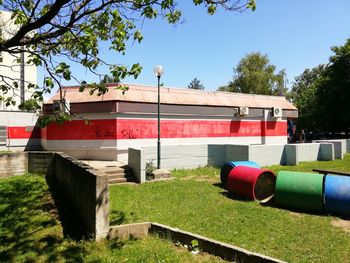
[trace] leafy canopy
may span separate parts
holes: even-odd
[[[285,85],[286,81],[286,74],[284,70],[282,70],[276,73],[276,67],[270,63],[268,56],[264,55],[259,52],[254,52],[248,54],[239,61],[238,65],[234,69],[234,73],[233,80],[229,82],[227,86],[223,86],[218,88],[218,90],[224,91],[244,93],[254,94],[273,95],[284,95],[287,93],[287,89]]]
[[[190,82],[190,84],[188,86],[189,89],[191,89],[204,90],[205,88],[205,87],[201,82],[199,79],[195,78]]]
[[[99,73],[97,68],[102,65],[108,65],[113,82],[119,83],[123,79],[128,76],[138,77],[142,68],[140,64],[136,63],[128,67],[120,64],[112,64],[101,59],[99,46],[102,41],[109,41],[111,50],[125,55],[128,41],[141,43],[143,38],[140,28],[146,20],[161,18],[166,19],[168,23],[174,24],[180,21],[182,13],[177,7],[177,2],[173,0],[29,0],[0,0],[0,10],[11,12],[15,30],[9,31],[6,24],[0,24],[0,60],[3,53],[8,53],[18,60],[19,54],[24,51],[29,55],[29,60],[25,63],[43,67],[47,73],[43,86],[27,83],[27,88],[35,91],[32,100],[39,101],[43,99],[43,93],[49,93],[57,84],[61,90],[60,81],[74,79],[81,87],[81,91],[89,87],[91,93],[103,94],[108,91],[104,82],[88,84],[84,81],[73,75],[68,61],[79,63],[88,71],[103,77],[107,72]],[[193,0],[193,5],[204,6],[209,14],[214,14],[219,7],[232,11],[242,11],[248,8],[255,10],[255,0]],[[0,75],[2,96],[0,98],[11,104],[12,98],[9,91],[18,87],[19,80],[12,76]],[[28,109],[36,103],[32,101],[22,107]]]
[[[299,114],[298,125],[314,131],[333,132],[350,132],[350,113],[348,109],[350,98],[350,40],[349,38],[343,46],[330,48],[335,53],[330,57],[328,65],[320,65],[312,69],[306,69],[300,76],[296,77],[292,90],[295,103],[299,110]]]

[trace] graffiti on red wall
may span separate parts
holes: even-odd
[[[126,139],[135,139],[137,138],[136,133],[138,130],[137,128],[135,131],[130,129],[129,130],[127,129],[123,129],[121,132],[123,138]]]

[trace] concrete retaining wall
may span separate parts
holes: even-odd
[[[244,161],[248,160],[257,162],[259,165],[264,166],[279,164],[285,164],[284,155],[284,145],[225,145],[225,162],[232,161]]]
[[[330,143],[318,143],[296,144],[274,145],[193,145],[171,146],[165,146],[161,147],[161,168],[168,169],[189,169],[211,165],[221,167],[225,162],[232,161],[246,161],[248,160],[257,162],[260,166],[279,165],[296,165],[300,162],[323,160],[334,160],[334,145],[338,142]],[[155,167],[157,163],[157,147],[145,147],[143,148],[129,148],[128,165],[133,169],[135,176],[141,183],[146,181],[146,163],[152,162]]]
[[[225,162],[225,145],[188,145],[168,146],[170,145],[161,147],[161,168],[168,169],[188,169],[207,166],[207,165],[220,166]],[[155,167],[157,164],[157,147],[145,147],[143,148],[129,148],[128,153],[128,164],[133,170],[135,176],[139,182],[146,182],[146,163],[152,162]]]
[[[109,196],[108,177],[104,174],[100,174],[89,166],[63,153],[56,153],[54,157],[54,176],[58,183],[60,188],[63,190],[68,199],[72,204],[74,208],[80,216],[88,230],[96,240],[106,237],[109,229]]]
[[[88,233],[97,240],[106,237],[109,229],[109,194],[108,177],[104,174],[100,174],[91,167],[63,153],[43,152],[27,152],[23,153],[8,153],[0,155],[0,178],[10,176],[23,174],[28,172],[35,173],[44,173],[53,176],[58,186],[59,191],[63,192],[65,197],[79,216],[81,221],[83,221]]]
[[[16,175],[22,175],[28,172],[28,162],[27,153],[4,153],[0,154],[0,178]]]
[[[303,144],[293,144],[285,145],[285,165],[297,165],[301,162],[307,162],[321,160],[321,161],[330,160],[334,160],[334,148],[333,144],[329,143],[319,144],[321,143],[307,143]]]
[[[312,142],[321,143],[332,143],[334,146],[334,151],[336,160],[337,159],[343,159],[345,154],[347,151],[347,140],[343,139],[344,140],[316,140]]]

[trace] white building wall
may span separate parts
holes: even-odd
[[[15,56],[8,53],[1,52],[2,61],[0,64],[0,76],[10,77],[11,79],[6,78],[6,81],[11,84],[16,80],[20,86],[20,64],[17,60],[21,56],[17,55]],[[0,24],[2,29],[3,29],[1,37],[5,38],[9,37],[15,33],[18,27],[11,21],[11,12],[0,11]],[[27,89],[28,83],[37,84],[37,67],[33,65],[29,65],[25,64],[24,76],[25,82],[25,99],[29,99],[33,92]],[[0,103],[0,110],[18,110],[18,106],[20,103],[20,88],[15,89],[15,88],[6,94],[0,93],[1,96],[12,96],[16,102],[16,105],[6,106],[5,103]],[[25,53],[25,62],[29,60],[27,52]],[[0,81],[0,85],[5,84],[4,81]]]

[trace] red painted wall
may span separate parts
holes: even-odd
[[[50,124],[43,133],[47,140],[85,140],[128,139],[148,139],[157,137],[157,120],[123,119],[112,119],[108,120],[93,120],[90,125],[86,125],[83,120],[76,120],[68,122],[63,125]],[[228,121],[206,120],[161,120],[161,138],[178,138],[211,137],[229,137],[252,136],[287,136],[287,125],[286,121]]]
[[[40,128],[36,127],[33,129],[26,127],[21,127],[15,126],[17,127],[7,127],[8,138],[11,139],[40,139],[41,137],[41,132]]]

